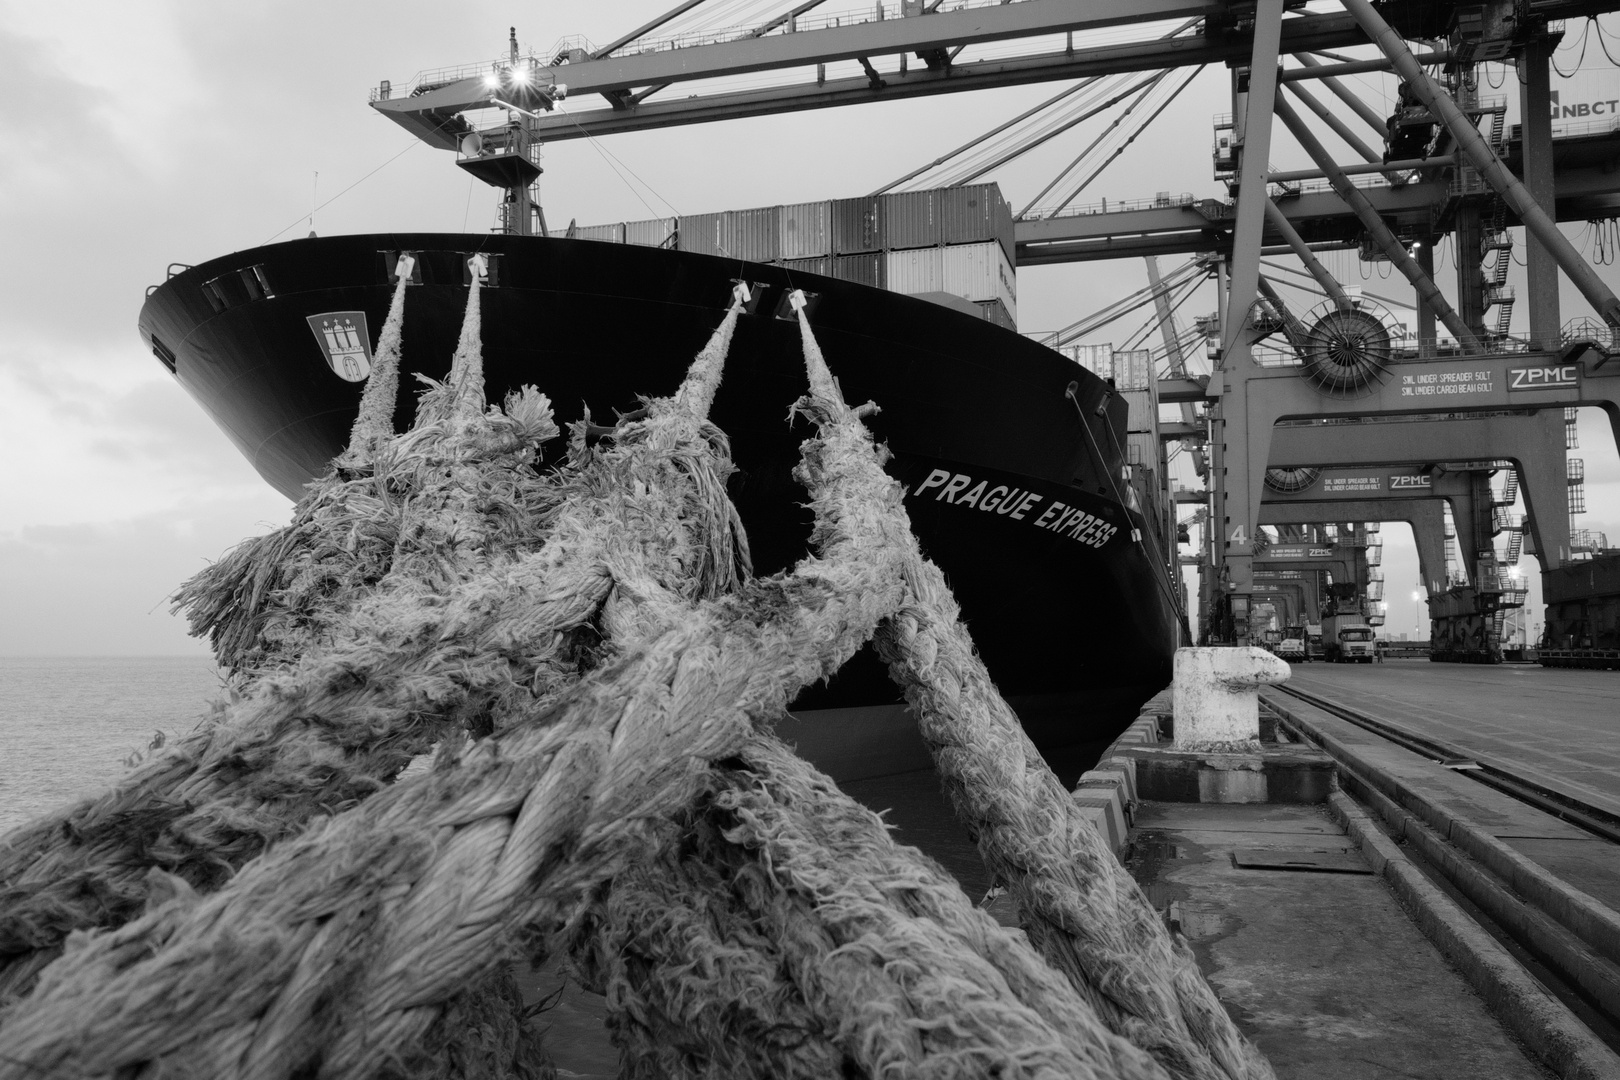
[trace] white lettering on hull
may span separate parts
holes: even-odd
[[[908,495],[918,499],[931,492],[933,501],[1004,516],[1067,537],[1092,548],[1101,548],[1118,532],[1119,528],[1087,512],[1031,491],[1000,485],[988,487],[989,481],[977,481],[970,475],[936,468]],[[1031,520],[1029,516],[1044,504],[1044,508]]]

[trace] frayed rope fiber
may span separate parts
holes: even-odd
[[[809,393],[796,408],[815,425],[795,474],[811,495],[813,552],[787,573],[754,579],[740,521],[725,492],[730,447],[707,418],[744,297],[739,295],[677,392],[602,430],[581,420],[560,466],[538,472],[535,447],[558,434],[547,400],[531,388],[485,408],[476,273],[451,375],[425,392],[410,432],[391,432],[406,278],[401,274],[350,447],[301,502],[288,529],[246,545],[185,587],[179,598],[233,675],[234,698],[204,728],[111,792],[0,839],[0,1001],[0,1078],[120,1073],[261,1078],[552,1075],[511,980],[512,967],[565,949],[582,975],[606,990],[626,1076],[982,1076],[1261,1079],[1271,1075],[1127,876],[1080,820],[989,681],[937,570],[922,559],[881,450],[840,395],[800,308]],[[874,633],[990,866],[1015,892],[1034,946],[977,911],[949,878],[767,733],[797,690],[836,671]],[[436,745],[433,768],[401,778],[403,765]]]

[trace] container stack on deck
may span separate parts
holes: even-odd
[[[695,215],[569,228],[571,238],[656,246],[770,264],[917,296],[973,313],[1004,328],[1017,330],[1013,214],[996,183],[884,195],[819,201]]]

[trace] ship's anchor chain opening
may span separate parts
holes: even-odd
[[[591,440],[589,416],[570,426],[564,460],[542,470],[537,448],[561,434],[547,397],[531,386],[485,406],[476,271],[450,376],[425,388],[409,432],[389,429],[409,268],[400,275],[349,448],[297,505],[290,526],[244,544],[182,588],[177,598],[231,677],[232,696],[208,723],[105,793],[15,831],[0,852],[0,1011],[0,1080],[142,1071],[252,1077],[543,1076],[552,1073],[510,971],[561,951],[606,994],[626,1076],[1038,1076],[1261,1080],[1273,1074],[1203,981],[1187,943],[1168,929],[1035,751],[979,660],[941,572],[921,555],[882,449],[841,394],[795,293],[808,390],[794,409],[814,425],[795,474],[810,496],[813,553],[787,572],[756,579],[739,517],[726,495],[730,443],[707,417],[748,291],[739,293],[677,390]],[[990,868],[1018,902],[1027,937],[995,924],[949,877],[777,740],[769,727],[799,688],[831,674],[871,638],[906,696],[955,806]]]

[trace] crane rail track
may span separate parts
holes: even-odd
[[[1468,763],[1456,771],[1612,843],[1620,844],[1620,816],[1530,780],[1497,762],[1491,761],[1440,740],[1414,733],[1316,694],[1283,684],[1272,688],[1374,733],[1407,749],[1454,767]]]

